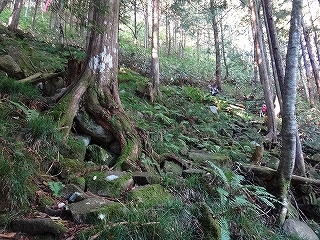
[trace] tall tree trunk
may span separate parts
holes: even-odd
[[[137,23],[137,2],[138,1],[134,0],[133,4],[134,6],[134,28],[133,32],[134,38],[134,44],[137,44],[138,43],[138,39],[136,38],[138,38],[137,34],[138,36]]]
[[[281,111],[282,111],[282,101],[281,90],[283,85],[284,73],[284,68],[282,63],[282,59],[280,51],[276,28],[273,20],[272,7],[270,3],[270,0],[263,0],[262,3],[264,13],[267,32],[270,52],[271,62],[272,60],[272,66],[274,74],[274,79],[276,88],[276,92],[278,97],[279,102]]]
[[[312,75],[310,65],[307,58],[307,54],[305,49],[306,47],[304,43],[304,41],[302,37],[301,37],[300,41],[302,54],[304,66],[305,71],[306,75],[307,87],[308,97],[308,101],[311,109],[312,108],[314,107],[314,105],[313,88],[311,87],[312,85]]]
[[[221,37],[221,51],[223,58],[224,67],[225,71],[225,75],[224,79],[228,79],[229,77],[229,70],[227,62],[225,48],[224,35],[224,31],[222,23],[222,20],[220,20]]]
[[[263,43],[262,39],[260,26],[258,17],[257,12],[255,0],[250,0],[250,7],[252,19],[252,23],[254,36],[255,52],[257,59],[259,74],[263,89],[265,102],[268,110],[267,112],[268,120],[268,134],[267,138],[272,141],[272,140],[276,139],[277,131],[277,124],[276,117],[274,109],[273,95],[270,81],[267,70],[266,61],[263,50]]]
[[[296,142],[297,134],[296,111],[295,107],[296,101],[296,89],[299,48],[300,44],[300,34],[302,11],[302,0],[293,0],[291,18],[289,37],[287,50],[284,82],[282,95],[283,99],[282,131],[282,146],[279,166],[275,175],[275,181],[279,190],[279,195],[283,205],[280,213],[279,220],[280,226],[284,223],[288,208],[289,201],[288,198],[288,191],[290,187],[292,173],[294,168],[296,155]]]
[[[309,30],[307,29],[305,25],[304,20],[302,20],[303,33],[304,35],[306,45],[309,58],[312,69],[315,82],[317,89],[318,97],[320,103],[320,80],[319,71],[316,62],[312,47],[310,40]]]
[[[16,30],[18,26],[20,17],[20,15],[23,5],[23,0],[15,0],[14,5],[14,6],[13,10],[9,19],[8,28],[8,29],[12,30]]]
[[[153,91],[154,93],[159,95],[160,94],[160,90],[159,86],[160,84],[159,80],[160,76],[159,61],[159,9],[159,0],[153,0],[153,4],[152,9],[153,9],[152,14],[153,12],[152,20],[153,18],[152,25],[152,54],[151,75],[151,79]]]
[[[36,0],[35,4],[34,9],[33,17],[32,18],[31,29],[34,29],[34,26],[36,21],[37,13],[39,8],[40,0]]]
[[[282,112],[283,105],[282,102],[282,95],[284,80],[284,69],[278,40],[276,27],[274,21],[273,22],[272,8],[270,0],[263,0],[262,3],[265,19],[268,38],[270,53],[273,64],[272,63],[273,70],[276,89],[277,94],[280,107],[280,112]],[[294,170],[295,174],[305,176],[305,171],[304,158],[302,152],[302,148],[301,143],[298,132],[297,130],[296,143],[296,153],[295,166]]]
[[[144,14],[145,20],[145,30],[144,43],[144,47],[147,49],[149,46],[149,0],[146,0],[145,7],[145,16]]]
[[[59,122],[61,128],[67,135],[70,131],[74,116],[80,111],[86,112],[90,118],[103,127],[105,131],[112,133],[120,146],[121,152],[116,164],[112,168],[124,170],[144,170],[142,163],[138,162],[142,145],[137,131],[129,117],[125,113],[120,100],[118,86],[118,50],[119,0],[100,0],[98,4],[91,2],[93,23],[97,28],[91,30],[87,48],[87,55],[84,70],[79,79],[71,90],[65,97],[61,99],[58,108],[64,107],[65,108]],[[83,103],[81,110],[79,109],[80,101]]]
[[[219,31],[219,27],[217,19],[218,18],[217,13],[216,7],[215,0],[210,0],[210,10],[212,17],[212,25],[214,34],[215,54],[215,58],[216,63],[215,70],[215,81],[214,85],[216,86],[219,91],[221,91],[221,77],[222,73],[221,56],[220,44]]]

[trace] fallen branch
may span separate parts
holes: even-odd
[[[264,180],[271,180],[276,172],[276,171],[277,170],[266,167],[255,165],[243,164],[239,163],[240,169],[245,172],[247,173],[249,172],[253,172],[255,176],[256,176]],[[293,185],[306,184],[306,183],[314,185],[320,187],[320,180],[316,179],[308,178],[300,176],[294,175],[292,175],[291,182]]]
[[[40,82],[44,82],[49,80],[53,78],[65,76],[65,72],[59,72],[57,73],[36,73],[26,78],[25,78],[18,81],[22,83],[27,83],[36,84]]]

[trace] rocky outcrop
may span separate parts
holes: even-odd
[[[21,79],[25,77],[25,75],[18,64],[15,61],[10,55],[0,55],[0,70],[1,70],[7,73],[9,77],[15,78],[17,79]]]

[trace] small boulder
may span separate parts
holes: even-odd
[[[81,201],[70,204],[69,205],[69,209],[73,218],[74,221],[78,223],[87,223],[92,221],[92,212],[96,213],[98,209],[105,207],[109,205],[114,206],[112,205],[116,203],[114,202],[103,198],[95,197],[90,197]]]
[[[287,219],[284,224],[283,226],[283,230],[289,235],[295,236],[299,238],[299,239],[308,240],[319,240],[318,236],[315,233],[307,224],[298,220],[292,219]]]
[[[127,189],[132,187],[134,183],[133,179],[130,173],[124,172],[120,172],[112,171],[102,172],[94,171],[85,176],[87,185],[87,191],[89,191],[100,196],[105,196],[113,198],[120,198],[121,196]]]
[[[10,225],[11,229],[12,230],[16,232],[21,232],[34,235],[40,235],[51,234],[55,235],[56,239],[58,239],[66,232],[66,228],[62,225],[48,218],[40,219],[13,219]]]
[[[0,55],[0,69],[7,73],[9,77],[20,79],[24,78],[25,76],[25,75],[18,64],[15,61],[10,55]]]

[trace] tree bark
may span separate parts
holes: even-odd
[[[160,12],[159,5],[159,0],[153,0],[153,4],[152,9],[153,9],[152,14],[152,20],[153,18],[152,25],[152,51],[151,58],[152,56],[151,73],[151,80],[153,91],[156,95],[160,95],[160,90],[159,86],[160,84],[159,79],[160,75],[159,62],[159,10]]]
[[[0,5],[0,13],[4,10],[7,5],[9,1],[10,0],[3,0],[1,4]]]
[[[23,0],[15,0],[14,5],[14,6],[13,10],[9,19],[8,28],[10,30],[16,30],[18,27],[20,16],[20,15],[22,8],[23,4]]]
[[[291,18],[289,37],[287,49],[285,75],[282,95],[283,99],[282,131],[282,144],[279,167],[278,168],[275,177],[275,181],[279,190],[279,195],[283,205],[279,217],[279,224],[281,225],[284,223],[288,208],[289,201],[287,196],[295,163],[296,153],[296,148],[297,126],[295,110],[296,96],[296,83],[298,63],[298,59],[300,40],[300,34],[302,11],[302,0],[293,0]]]
[[[308,97],[308,101],[311,109],[312,108],[314,107],[314,101],[312,85],[311,79],[312,81],[312,75],[310,65],[307,58],[306,47],[304,43],[304,41],[302,37],[301,36],[300,42],[301,46],[301,50],[303,59],[304,67],[306,75],[307,87]]]
[[[34,8],[34,11],[32,19],[31,28],[34,29],[35,21],[36,23],[36,18],[39,6],[40,0],[36,0]]]
[[[144,46],[147,50],[149,46],[149,0],[146,0],[145,7],[145,13],[144,18],[145,16],[145,31],[144,42]]]
[[[107,131],[112,133],[118,141],[121,149],[121,153],[116,163],[112,168],[124,170],[144,170],[143,164],[138,162],[142,147],[142,143],[139,137],[139,134],[129,117],[125,113],[120,100],[118,86],[118,34],[119,0],[102,0],[91,5],[92,11],[92,18],[95,28],[91,30],[87,48],[87,55],[83,71],[79,79],[69,93],[62,98],[56,108],[62,112],[59,123],[61,129],[68,136],[75,116],[80,109],[80,101],[82,101],[82,106],[81,111],[86,111],[90,117]]]
[[[302,24],[303,32],[307,49],[308,54],[312,70],[314,77],[315,82],[317,89],[318,97],[319,103],[320,101],[320,80],[319,71],[316,62],[312,47],[311,45],[309,31],[306,27],[304,22],[302,19]]]
[[[260,80],[262,84],[264,95],[265,103],[268,109],[267,113],[268,119],[268,132],[267,139],[272,141],[276,139],[277,131],[277,124],[276,117],[274,109],[273,95],[268,74],[266,63],[266,57],[263,52],[263,43],[262,39],[260,26],[257,12],[255,0],[250,0],[250,7],[252,19],[253,32],[254,36],[255,52],[257,59],[258,68],[259,72]]]
[[[221,77],[222,73],[221,56],[220,44],[219,31],[219,27],[217,19],[218,18],[217,13],[215,0],[210,0],[210,10],[212,17],[212,25],[214,34],[215,54],[215,64],[216,62],[215,71],[215,81],[214,85],[220,92],[221,90]]]
[[[263,0],[262,3],[265,19],[269,45],[270,52],[270,56],[272,60],[273,64],[272,64],[276,89],[277,94],[280,107],[280,114],[282,111],[283,106],[282,101],[282,91],[284,91],[283,87],[284,83],[284,70],[278,39],[277,32],[274,21],[273,22],[272,8],[270,0]],[[301,143],[298,132],[297,130],[296,143],[296,155],[294,172],[299,175],[300,173],[303,177],[305,174],[305,168],[303,155]]]

